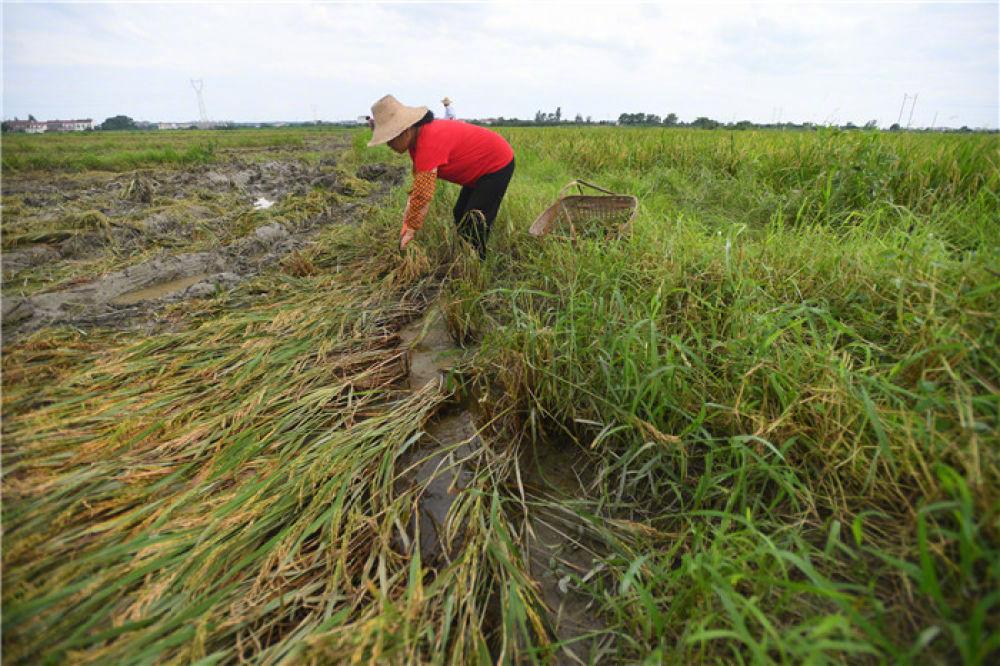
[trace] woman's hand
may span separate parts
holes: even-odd
[[[400,251],[404,250],[407,245],[413,238],[415,234],[415,229],[410,228],[408,225],[404,224],[401,231],[400,240]]]

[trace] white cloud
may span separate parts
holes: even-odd
[[[952,124],[997,125],[997,5],[856,4],[533,4],[183,4],[5,5],[4,115],[111,115],[122,112],[147,119],[194,117],[197,105],[187,79],[204,78],[210,114],[219,119],[311,118],[313,105],[326,118],[354,117],[387,91],[406,102],[432,104],[448,93],[462,115],[531,117],[537,108],[604,117],[626,111],[675,112],[687,120],[699,115],[767,121],[781,108],[784,119],[821,121],[836,112],[839,121],[894,120],[903,92],[921,92],[915,119],[928,124],[935,109]]]

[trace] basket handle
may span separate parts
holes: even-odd
[[[563,197],[561,192],[557,200],[558,205],[561,212],[565,217],[569,225],[570,229],[571,242],[575,245],[577,237],[577,235],[572,218],[562,201]]]
[[[582,195],[583,190],[583,186],[589,187],[609,195],[620,196],[619,194],[602,187],[583,180],[576,179],[570,182],[560,190],[558,198],[562,198],[569,189],[576,186]]]

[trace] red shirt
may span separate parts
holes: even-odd
[[[434,120],[420,127],[415,146],[409,150],[415,171],[429,171],[438,168],[438,176],[450,182],[465,186],[475,184],[480,177],[505,167],[514,157],[511,147],[499,134],[481,127],[455,120]]]

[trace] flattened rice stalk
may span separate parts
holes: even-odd
[[[411,438],[441,397],[428,392],[386,404],[396,393],[391,385],[404,371],[388,328],[356,307],[359,290],[346,288],[305,303],[270,304],[266,321],[253,312],[231,315],[199,329],[150,339],[105,355],[81,372],[66,377],[49,404],[14,422],[7,434],[5,636],[14,659],[73,650],[77,659],[135,659],[160,641],[180,640],[197,616],[216,630],[202,630],[210,645],[222,645],[239,633],[256,643],[289,613],[318,613],[300,585],[308,578],[339,570],[343,576],[358,576],[375,537],[371,523],[360,516],[384,509],[387,489],[366,471]],[[125,625],[141,622],[102,648],[99,629]],[[273,582],[284,576],[294,577],[301,600]]]
[[[213,302],[194,309],[189,329],[136,341],[100,333],[91,347],[77,333],[37,334],[16,347],[7,361],[28,381],[30,367],[46,368],[56,380],[35,390],[18,385],[8,395],[5,446],[4,642],[11,662],[66,658],[80,663],[251,659],[269,663],[350,653],[407,662],[447,652],[457,660],[499,649],[511,654],[534,642],[524,637],[542,632],[535,593],[512,552],[497,483],[508,454],[484,451],[475,485],[459,500],[449,532],[466,545],[458,559],[437,574],[419,561],[419,548],[400,550],[400,533],[418,506],[419,485],[396,493],[396,457],[417,443],[424,422],[446,398],[433,384],[413,395],[398,388],[408,369],[395,330],[422,311],[448,266],[412,271],[370,256],[364,262],[346,263],[338,274],[312,277],[309,290],[287,288],[296,278],[261,278],[253,288],[265,290],[263,301],[239,311]],[[492,631],[498,620],[485,600],[495,597],[518,611],[501,635]],[[392,607],[406,608],[406,631],[393,624]]]

